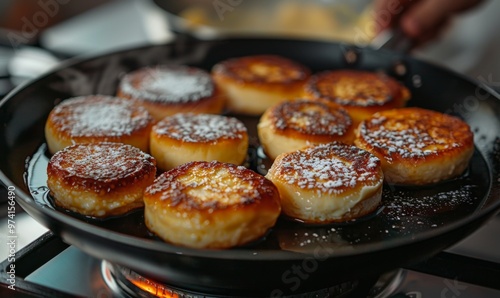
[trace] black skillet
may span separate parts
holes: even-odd
[[[347,280],[367,277],[428,258],[471,233],[492,216],[500,207],[500,100],[489,88],[447,70],[396,53],[323,42],[248,38],[205,41],[179,39],[169,44],[142,47],[63,64],[58,69],[12,92],[0,103],[0,178],[8,186],[16,186],[17,202],[32,216],[66,241],[93,256],[126,266],[161,281],[189,289],[215,293],[229,293],[233,295],[268,296],[272,293],[298,293],[327,287]],[[467,172],[458,178],[435,185],[420,187],[398,187],[384,184],[383,204],[375,214],[350,223],[321,226],[309,226],[280,219],[276,227],[263,239],[244,247],[226,250],[197,250],[170,245],[152,237],[145,228],[141,211],[119,218],[103,221],[89,220],[53,207],[45,183],[45,165],[49,156],[45,153],[43,128],[47,115],[56,104],[68,97],[95,93],[114,94],[119,79],[123,74],[143,66],[161,63],[182,63],[209,69],[217,62],[227,58],[253,54],[279,54],[304,63],[314,71],[342,68],[354,68],[385,72],[395,77],[409,87],[413,95],[409,105],[455,114],[467,121],[475,134],[476,149]],[[249,167],[263,173],[269,162],[260,156],[256,138],[252,138]],[[254,137],[257,118],[241,117]]]

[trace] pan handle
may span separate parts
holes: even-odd
[[[386,49],[405,54],[409,53],[414,45],[414,41],[407,36],[400,28],[394,28],[390,29],[387,29],[378,34],[372,41],[370,44],[373,48],[378,49]]]

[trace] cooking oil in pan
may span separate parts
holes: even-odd
[[[487,164],[481,154],[476,150],[471,160],[468,170],[459,177],[436,184],[416,187],[408,186],[384,185],[382,202],[377,211],[369,216],[344,223],[323,225],[311,225],[293,221],[281,217],[274,228],[263,238],[244,247],[255,249],[277,249],[308,253],[313,253],[319,246],[329,252],[351,250],[357,247],[390,241],[398,241],[405,238],[412,238],[433,229],[438,229],[459,221],[482,209],[486,202],[491,180]],[[26,181],[34,201],[41,206],[54,209],[75,218],[118,233],[123,233],[140,238],[160,240],[150,233],[144,223],[143,209],[140,209],[125,215],[104,220],[82,216],[55,206],[46,183],[47,177],[46,171],[50,156],[44,143],[33,155],[27,164]],[[256,142],[250,148],[246,166],[259,173],[264,174],[272,163],[259,151],[259,147]]]

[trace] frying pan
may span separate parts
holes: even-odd
[[[168,44],[146,46],[89,58],[69,61],[50,73],[16,89],[0,102],[0,179],[8,186],[16,186],[16,201],[33,217],[72,245],[95,257],[125,266],[154,279],[188,289],[216,294],[267,296],[278,294],[293,294],[325,288],[348,280],[368,278],[389,270],[428,258],[470,234],[496,213],[500,206],[500,99],[491,89],[448,70],[431,65],[402,54],[329,42],[262,38],[231,38],[206,41],[180,38]],[[165,243],[150,235],[144,225],[142,212],[138,211],[123,217],[100,221],[78,216],[54,207],[47,191],[44,173],[49,155],[45,152],[43,127],[50,110],[63,99],[74,96],[97,93],[114,94],[121,75],[140,67],[162,63],[179,63],[209,69],[217,62],[227,58],[254,54],[279,54],[305,64],[315,72],[328,69],[351,68],[385,72],[404,83],[413,93],[409,105],[455,114],[468,122],[474,132],[476,149],[467,172],[458,178],[430,186],[416,187],[384,185],[383,202],[374,214],[349,223],[330,225],[306,225],[281,219],[266,237],[247,246],[226,250],[189,249]],[[258,118],[238,116],[246,123],[251,136],[250,161],[247,166],[259,172],[263,172],[270,162],[261,155],[255,130]]]

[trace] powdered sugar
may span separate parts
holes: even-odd
[[[57,128],[73,137],[117,137],[131,134],[136,130],[146,127],[153,119],[144,108],[137,106],[126,100],[104,96],[89,96],[69,99],[56,106],[52,112],[51,119]]]
[[[441,213],[445,214],[455,212],[458,214],[465,211],[457,209],[460,208],[467,209],[467,206],[472,206],[477,203],[477,198],[473,196],[474,185],[463,185],[451,190],[446,190],[441,187],[435,187],[442,190],[437,192],[426,190],[431,193],[428,195],[414,195],[418,191],[401,189],[397,190],[390,187],[384,189],[384,213],[388,221],[394,223],[393,229],[399,229],[403,230],[409,226],[409,233],[415,230],[412,225],[435,228],[442,225],[437,219]]]
[[[247,130],[244,124],[239,119],[217,115],[201,114],[177,114],[173,116],[168,117],[157,123],[153,129],[158,135],[165,135],[173,139],[180,140],[186,142],[207,142],[216,141],[220,139],[242,139]]]
[[[212,161],[214,162],[194,162],[183,165],[159,176],[151,186],[145,191],[149,194],[153,195],[157,193],[161,193],[161,200],[169,200],[174,205],[182,203],[189,207],[204,208],[223,208],[237,204],[244,204],[259,200],[266,196],[271,188],[276,191],[272,184],[263,177],[244,167]]]
[[[64,171],[66,177],[77,177],[81,179],[89,179],[103,182],[113,180],[132,175],[134,173],[141,170],[144,166],[149,167],[154,167],[153,158],[149,155],[132,146],[115,143],[98,143],[94,144],[81,144],[68,147],[58,152],[52,157],[51,162],[53,167]]]
[[[121,92],[133,98],[144,100],[169,104],[194,102],[204,98],[212,96],[214,92],[214,85],[210,75],[203,70],[184,66],[159,66],[155,68],[144,68],[131,73],[124,77],[120,86]]]
[[[402,87],[393,79],[383,74],[364,71],[350,70],[337,70],[335,71],[327,71],[313,76],[307,88],[311,92],[318,97],[328,98],[339,104],[346,106],[360,106],[364,107],[373,106],[381,106],[393,100],[399,95],[399,92]]]
[[[213,67],[213,72],[216,74],[222,74],[242,82],[264,82],[274,84],[291,84],[305,80],[309,76],[310,70],[306,67],[296,62],[280,56],[270,55],[255,55],[230,59],[220,62]]]
[[[446,145],[446,144],[435,140],[428,134],[416,128],[413,128],[401,130],[390,130],[380,126],[380,129],[372,132],[366,135],[366,140],[375,147],[387,150],[390,153],[396,153],[405,158],[423,157],[435,153],[434,151],[424,150],[424,148],[431,144],[439,144]]]
[[[383,116],[379,116],[370,119],[360,125],[360,135],[366,142],[375,148],[381,149],[387,153],[387,160],[391,161],[394,155],[398,155],[404,158],[423,158],[433,154],[437,154],[440,150],[444,150],[460,146],[455,140],[451,140],[452,134],[446,137],[439,137],[431,135],[432,130],[445,129],[444,127],[439,127],[440,123],[425,124],[430,121],[424,120],[418,122],[413,119],[404,118],[398,119],[389,119]]]
[[[285,156],[280,162],[276,169],[276,176],[281,177],[289,184],[295,184],[303,189],[315,189],[322,193],[332,194],[345,192],[346,189],[353,188],[361,184],[366,185],[374,185],[382,182],[382,177],[380,169],[380,162],[378,158],[367,152],[356,147],[339,143],[329,143],[291,153]]]
[[[291,129],[305,134],[314,135],[323,135],[340,136],[344,135],[352,124],[352,121],[346,111],[340,108],[336,109],[332,106],[316,101],[299,100],[295,101],[285,102],[275,107],[272,114],[275,121],[275,127],[280,130]]]

